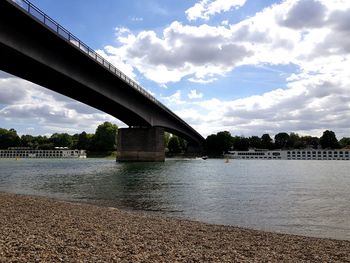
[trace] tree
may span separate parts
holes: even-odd
[[[226,131],[222,131],[224,132],[218,132],[217,135],[217,140],[218,148],[222,154],[223,153],[226,152],[232,148],[233,144],[232,136],[231,136],[230,132]]]
[[[6,149],[10,147],[16,147],[20,145],[20,139],[18,135],[17,134],[16,130],[12,129],[9,130],[0,128],[0,149]]]
[[[318,137],[306,136],[302,136],[300,139],[303,145],[303,148],[311,148],[309,147],[316,149],[318,148],[319,144],[319,139]]]
[[[275,140],[275,147],[279,149],[283,149],[286,148],[288,140],[289,140],[289,135],[287,133],[283,132],[276,134],[274,138]]]
[[[262,148],[262,142],[260,137],[256,136],[253,136],[249,138],[249,147],[254,148],[258,148],[256,149]]]
[[[93,137],[93,143],[92,141],[93,146],[92,146],[94,150],[101,151],[112,151],[116,149],[116,137],[118,129],[117,125],[113,124],[109,122],[104,122],[104,123],[98,126],[96,130],[95,134]]]
[[[222,131],[224,132],[219,132],[215,135],[216,134],[209,135],[206,139],[206,149],[208,154],[211,155],[220,155],[226,152],[232,148],[233,143],[233,139],[231,135],[228,131]]]
[[[350,138],[344,137],[339,141],[340,146],[343,148],[345,148],[350,147]]]
[[[207,137],[205,142],[207,154],[211,155],[215,155],[220,154],[220,149],[217,143],[217,135],[215,134],[214,134],[207,136]]]
[[[304,148],[302,147],[304,146],[301,140],[299,135],[295,133],[290,133],[289,138],[287,143],[287,147],[289,148],[296,149]]]
[[[23,147],[28,147],[35,148],[35,137],[31,135],[22,135],[20,141],[20,145]]]
[[[177,136],[173,135],[169,140],[168,146],[169,152],[170,153],[174,154],[182,152],[181,151],[181,149],[179,139]]]
[[[76,147],[78,149],[86,149],[84,150],[90,149],[90,147],[93,135],[89,134],[87,134],[84,130],[82,133],[78,135],[78,139]]]
[[[272,141],[272,140],[269,134],[263,134],[261,138],[262,143],[262,147],[265,149],[272,149],[273,146]]]
[[[187,142],[186,140],[180,137],[178,137],[180,148],[182,152],[186,152],[188,143]]]
[[[235,136],[233,139],[233,146],[235,150],[242,151],[247,151],[249,148],[249,139],[244,137]]]
[[[78,142],[79,136],[79,134],[75,133],[77,134],[75,134],[71,136],[72,140],[72,143],[71,148],[73,149],[77,149]]]
[[[164,147],[167,148],[168,146],[169,141],[171,136],[171,134],[167,132],[164,132]]]
[[[322,136],[320,138],[320,145],[321,145],[323,149],[329,148],[334,149],[336,149],[340,147],[338,141],[334,132],[332,131],[327,130],[325,131],[324,131]]]
[[[53,149],[54,147],[54,146],[46,136],[36,136],[38,137],[34,137],[33,146],[34,148],[41,149]]]
[[[66,147],[71,148],[73,143],[72,137],[68,134],[67,133],[63,133],[59,134],[60,133],[54,133],[50,138],[50,142],[52,143],[54,147]]]

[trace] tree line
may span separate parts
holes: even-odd
[[[35,149],[40,149],[44,150],[53,149],[56,147],[66,147],[70,149],[81,149],[98,152],[113,151],[116,149],[116,137],[118,129],[117,125],[108,122],[98,125],[98,126],[94,134],[89,134],[84,131],[79,134],[70,135],[67,133],[54,133],[50,137],[38,135],[40,136],[25,135],[19,136],[15,129],[6,129],[0,128],[0,149],[6,149],[10,147],[29,147]]]
[[[345,137],[338,141],[334,132],[326,130],[320,138],[311,136],[300,136],[295,133],[290,133],[282,132],[275,135],[273,140],[269,134],[263,134],[261,137],[257,136],[246,137],[242,136],[232,136],[229,131],[224,131],[209,135],[206,139],[204,147],[207,154],[212,156],[219,155],[230,150],[246,151],[250,148],[254,148],[271,150],[280,149],[297,149],[310,148],[319,149],[317,148],[328,149],[350,148],[350,137]],[[117,125],[105,121],[103,124],[98,125],[94,134],[84,132],[71,135],[67,133],[53,133],[50,137],[38,135],[40,136],[25,135],[19,136],[14,129],[6,129],[0,128],[0,149],[6,149],[10,147],[27,147],[45,150],[57,147],[66,147],[70,149],[82,149],[94,152],[104,152],[116,150],[116,137],[118,129]],[[188,144],[186,140],[175,135],[165,132],[164,137],[164,142],[168,156],[186,153]]]
[[[242,136],[232,136],[230,132],[226,131],[219,132],[208,136],[205,141],[204,149],[207,155],[218,156],[230,150],[245,151],[249,150],[249,148],[273,150],[282,149],[282,150],[289,149],[303,149],[307,148],[320,149],[318,148],[329,149],[350,148],[350,138],[345,137],[338,141],[334,132],[327,129],[320,138],[313,136],[301,136],[296,133],[291,133],[281,132],[277,134],[273,138],[268,134],[263,134],[261,137],[257,136],[246,137]],[[180,137],[165,132],[164,139],[167,155],[170,156],[181,154],[186,154],[187,150],[188,142]]]
[[[318,148],[327,149],[336,149],[350,147],[350,138],[345,137],[338,141],[334,132],[327,129],[320,138],[312,136],[301,136],[295,133],[290,133],[282,132],[275,135],[273,140],[269,134],[263,134],[261,137],[257,136],[246,137],[242,136],[233,136],[227,131],[217,132],[219,133],[210,135],[206,138],[205,147],[207,154],[212,155],[219,155],[230,150],[245,151],[251,148],[265,149],[269,150],[284,149],[300,149],[309,148],[320,149]]]

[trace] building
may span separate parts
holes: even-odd
[[[295,150],[297,149],[289,150],[262,150],[254,149],[256,150],[242,151],[229,151],[225,156],[226,158],[239,159],[270,159],[293,160],[350,160],[350,149],[338,150],[321,150],[309,149]]]
[[[12,147],[5,150],[0,150],[0,158],[86,158],[86,151],[84,150],[75,150],[63,149],[43,150],[39,150],[33,149],[26,147]]]

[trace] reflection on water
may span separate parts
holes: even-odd
[[[235,160],[227,163],[222,160],[168,160],[164,163],[117,163],[111,160],[97,159],[73,160],[59,160],[25,159],[18,161],[0,159],[0,191],[45,196],[68,200],[80,201],[134,210],[150,211],[212,223],[234,225],[290,233],[350,240],[350,161],[266,161],[262,160],[254,161]]]

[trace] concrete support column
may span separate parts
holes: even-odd
[[[152,162],[165,160],[164,141],[164,129],[157,127],[152,127],[150,128],[121,128],[118,130],[117,149],[117,161],[148,161]]]

